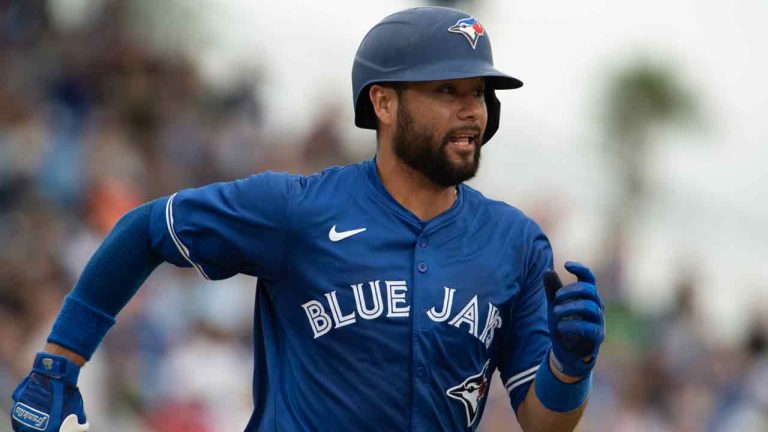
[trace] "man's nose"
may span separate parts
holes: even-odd
[[[485,103],[484,98],[478,98],[474,93],[462,97],[460,102],[461,106],[458,115],[461,120],[480,120],[484,117]]]

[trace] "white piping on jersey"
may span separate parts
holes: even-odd
[[[515,388],[521,385],[534,379],[536,371],[541,367],[537,365],[529,369],[519,373],[515,375],[508,379],[505,385],[508,392],[511,392]]]
[[[210,279],[204,271],[201,266],[192,261],[187,248],[176,235],[173,226],[173,212],[172,203],[177,194],[175,192],[169,199],[166,204],[166,209],[165,213],[167,226],[169,232],[177,248],[182,255],[191,265],[197,269],[204,278],[210,280]]]
[[[532,375],[524,379],[517,382],[513,385],[509,387],[507,387],[507,391],[510,393],[516,388],[521,385],[535,379],[535,374]]]

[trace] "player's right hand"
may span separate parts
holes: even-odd
[[[80,368],[64,357],[41,352],[36,355],[32,371],[19,385],[14,392],[12,397],[14,402],[11,413],[11,421],[13,430],[17,432],[87,432],[89,427],[84,411],[82,398],[77,384]]]

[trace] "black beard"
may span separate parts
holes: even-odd
[[[450,131],[439,141],[428,131],[419,131],[415,129],[413,118],[402,97],[397,117],[397,129],[393,138],[395,155],[410,168],[420,173],[435,184],[444,187],[454,186],[474,177],[478,171],[481,152],[481,143],[475,143],[474,157],[471,163],[453,165],[446,154],[446,148],[454,131]],[[478,139],[482,136],[478,133]]]

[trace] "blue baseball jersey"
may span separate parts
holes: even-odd
[[[181,191],[154,205],[151,224],[153,246],[169,263],[194,267],[207,279],[223,279],[239,273],[258,276],[254,328],[254,411],[246,430],[327,431],[475,430],[483,412],[493,371],[499,369],[515,411],[524,398],[538,367],[550,347],[542,273],[553,266],[550,244],[537,224],[514,207],[487,198],[467,185],[459,184],[456,203],[440,215],[424,223],[394,200],[380,183],[375,159],[352,165],[332,168],[311,176],[267,172],[236,181]]]

